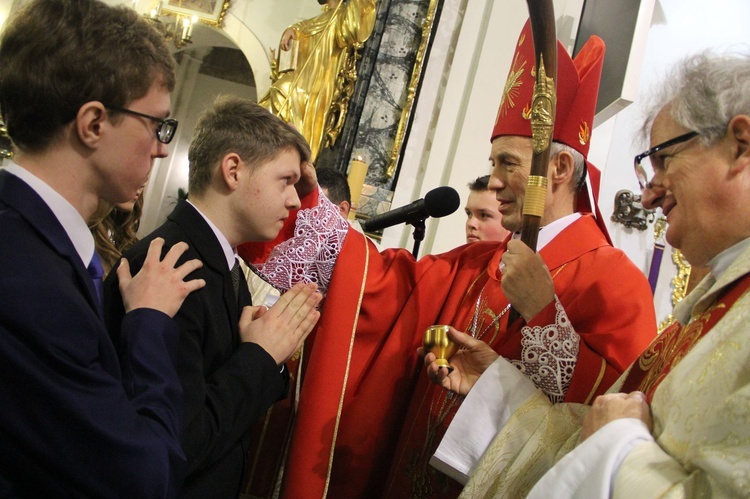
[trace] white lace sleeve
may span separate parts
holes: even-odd
[[[340,253],[349,228],[349,222],[341,216],[338,208],[325,197],[321,190],[318,205],[308,209],[303,209],[298,212],[293,237],[285,241],[274,248],[265,262],[256,266],[266,279],[283,293],[299,282],[313,282],[319,284],[319,291],[325,296],[328,288],[335,263]]]
[[[523,327],[521,332],[522,336],[522,349],[521,360],[515,360],[511,362],[534,383],[538,388],[542,389],[553,403],[562,402],[570,385],[578,356],[580,344],[580,337],[573,327],[559,299],[555,295],[555,323],[544,326]]]

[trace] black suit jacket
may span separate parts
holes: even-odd
[[[189,469],[183,492],[184,497],[234,498],[238,495],[245,466],[249,428],[273,403],[285,394],[288,381],[286,370],[282,374],[272,357],[255,343],[240,343],[238,326],[241,306],[250,305],[251,299],[246,283],[241,282],[239,305],[235,297],[225,255],[211,228],[193,206],[181,200],[165,223],[126,253],[134,273],[142,264],[150,242],[157,237],[165,238],[165,252],[180,240],[190,245],[180,261],[197,258],[203,262],[203,267],[188,277],[205,279],[207,286],[188,296],[175,318],[181,330],[177,369],[185,391],[185,429],[183,444]],[[106,303],[121,304],[115,271],[111,272],[105,284]],[[107,307],[106,313],[109,323],[116,325],[122,312]]]
[[[169,354],[177,350],[178,330],[173,320],[159,311],[143,309],[129,313],[122,325],[123,339],[133,356],[126,356],[122,371],[101,315],[93,284],[69,237],[47,204],[23,180],[0,170],[0,443],[0,497],[155,497],[176,496],[185,461],[178,442],[182,425],[181,388]]]

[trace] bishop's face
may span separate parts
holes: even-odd
[[[502,136],[495,139],[492,143],[490,161],[493,169],[488,187],[495,192],[495,196],[499,203],[498,209],[502,215],[502,226],[512,232],[521,231],[523,217],[522,213],[526,187],[533,154],[532,142],[530,138],[515,136]]]

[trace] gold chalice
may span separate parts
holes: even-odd
[[[441,367],[446,367],[449,371],[453,370],[447,359],[457,352],[459,346],[448,336],[449,327],[446,325],[432,325],[424,332],[423,344],[425,351],[435,353],[437,365]]]

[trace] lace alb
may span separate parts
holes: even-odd
[[[580,349],[580,336],[574,329],[559,299],[555,295],[555,302],[556,314],[554,323],[543,326],[523,327],[521,332],[522,336],[522,349],[521,360],[514,360],[510,361],[539,388],[543,390],[553,403],[562,402],[570,385]]]
[[[341,215],[338,207],[329,201],[319,189],[319,202],[317,206],[307,209],[303,209],[298,212],[293,237],[275,247],[270,254],[268,260],[256,266],[265,279],[284,293],[297,283],[302,282],[306,283],[311,282],[318,284],[320,292],[325,296],[329,286],[334,266],[340,253],[349,228],[349,223]]]

